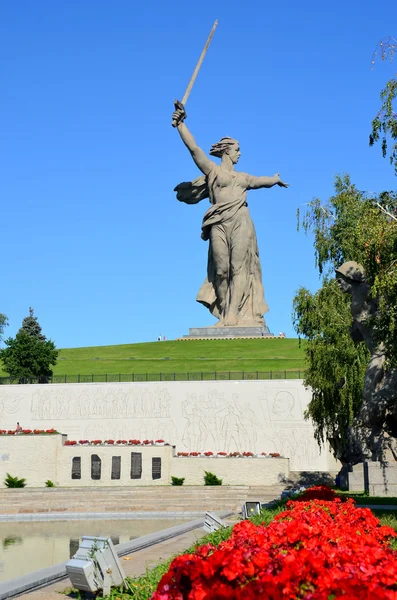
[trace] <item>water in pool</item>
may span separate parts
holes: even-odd
[[[101,537],[111,537],[114,544],[122,543],[141,536],[174,526],[183,522],[183,519],[162,519],[132,520],[88,521],[83,521],[12,523],[0,523],[0,583],[51,565],[57,564],[67,560],[76,553],[82,535],[91,535]]]

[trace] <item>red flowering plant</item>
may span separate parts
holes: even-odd
[[[31,434],[32,432],[32,430],[30,429],[23,429],[22,432],[24,434]]]
[[[111,439],[109,440],[105,440],[105,442],[104,443],[109,445],[113,445],[115,442],[115,441]]]
[[[162,439],[158,439],[154,441],[157,443],[164,443],[164,440]]]
[[[66,440],[64,445],[67,446],[73,446],[77,444],[77,441],[73,440]]]
[[[267,453],[266,452],[262,452],[261,455],[262,456],[267,456]]]
[[[78,444],[79,443],[81,445],[85,445],[89,444],[89,440],[79,440]]]
[[[145,445],[149,445],[153,444],[153,440],[143,440],[142,444]]]
[[[269,452],[269,456],[273,457],[275,458],[280,457],[280,453],[274,452],[270,453]]]
[[[223,600],[228,598],[236,600],[337,600],[397,600],[397,552],[390,548],[389,541],[397,535],[391,527],[383,526],[370,510],[356,507],[353,501],[342,502],[337,496],[330,500],[321,499],[326,493],[324,488],[306,490],[311,500],[289,501],[286,510],[276,516],[268,526],[255,524],[248,519],[235,525],[230,538],[216,546],[209,544],[202,546],[191,554],[179,556],[173,560],[168,571],[161,580],[151,600]]]
[[[58,433],[54,428],[49,429],[45,430],[45,433],[49,434],[53,434]]]
[[[234,451],[229,453],[229,457],[241,457],[241,453],[237,451]]]
[[[14,435],[16,432],[16,430],[8,430],[7,433],[9,435]]]
[[[242,456],[247,457],[253,457],[253,453],[254,452],[246,451],[242,453]]]
[[[213,456],[213,452],[211,451],[208,451],[204,452],[204,455],[208,457],[211,456]]]
[[[37,435],[39,434],[43,434],[44,432],[44,430],[39,429],[35,429],[34,428],[33,433]]]
[[[227,453],[222,451],[218,451],[217,454],[219,456],[227,456]]]
[[[189,452],[189,456],[193,456],[195,457],[200,456],[200,453],[195,451],[191,451],[193,452]]]
[[[177,452],[177,456],[181,457],[185,457],[189,456],[189,453],[187,452]]]
[[[117,439],[116,444],[123,445],[128,443],[127,440],[118,440]]]
[[[141,444],[140,440],[134,439],[130,439],[128,443],[132,445],[139,445]]]
[[[95,445],[99,445],[102,444],[102,440],[93,440],[92,439],[91,444]]]

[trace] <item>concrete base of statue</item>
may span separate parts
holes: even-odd
[[[274,336],[266,325],[250,326],[244,326],[238,325],[236,326],[218,326],[194,328],[189,328],[189,335],[183,336],[183,339],[220,339],[243,338],[250,338],[273,337]]]
[[[397,497],[397,464],[393,462],[364,461],[351,467],[348,473],[348,491],[363,491],[367,493],[371,496]]]

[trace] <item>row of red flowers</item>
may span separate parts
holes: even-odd
[[[287,502],[287,509],[278,515],[268,526],[256,525],[250,521],[243,521],[234,527],[230,538],[216,547],[210,544],[202,546],[193,553],[175,558],[168,571],[162,578],[151,600],[218,600],[230,598],[237,600],[290,600],[294,599],[315,600],[397,600],[397,552],[390,548],[389,541],[397,535],[393,529],[382,525],[369,509],[355,507],[353,499],[343,502],[330,488],[321,487],[308,489],[298,500]]]
[[[53,428],[45,430],[41,429],[22,429],[21,431],[13,430],[0,430],[0,435],[14,435],[19,434],[17,435],[26,434],[24,435],[33,434],[57,434],[58,432]]]
[[[111,439],[102,441],[103,440],[87,440],[83,439],[78,441],[74,440],[67,440],[64,444],[68,446],[83,445],[93,444],[94,445],[106,444],[111,445],[117,444],[124,445],[146,445],[161,444],[165,444],[164,439],[159,439],[154,441],[152,440],[145,440],[141,441],[136,439],[126,440],[116,440]]]
[[[215,454],[214,452],[210,451],[206,451],[202,453],[194,451],[190,452],[185,452],[181,451],[177,452],[177,456],[186,457],[191,456],[195,457],[203,455],[207,457],[215,456],[234,457],[255,457],[254,453],[249,451],[239,452],[232,452],[228,453],[223,451],[219,451]],[[276,458],[281,456],[280,454],[275,452],[268,454],[263,452],[255,456],[267,456]]]

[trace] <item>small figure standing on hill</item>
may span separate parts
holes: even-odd
[[[23,432],[22,431],[22,427],[21,427],[19,422],[17,422],[16,428],[16,432],[19,433]]]

